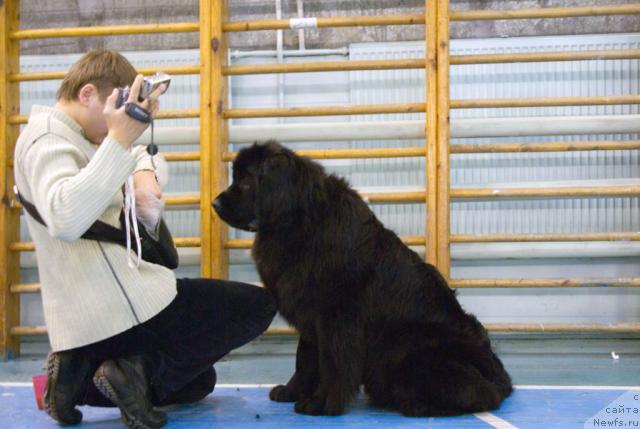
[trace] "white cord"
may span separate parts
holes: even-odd
[[[127,247],[127,260],[129,268],[135,268],[139,267],[141,260],[141,243],[137,220],[136,209],[135,189],[134,188],[133,175],[129,176],[125,185],[125,205],[124,209],[126,241]],[[131,222],[132,220],[137,249],[137,258],[136,265],[133,264],[131,256]]]

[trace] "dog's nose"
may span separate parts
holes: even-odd
[[[222,206],[220,199],[221,198],[217,198],[212,201],[212,205],[216,212],[219,212]]]

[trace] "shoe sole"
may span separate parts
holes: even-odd
[[[128,428],[135,429],[154,429],[150,426],[146,425],[136,417],[131,415],[121,406],[116,393],[112,386],[105,376],[99,375],[95,375],[93,379],[94,384],[101,393],[119,407],[123,421]]]
[[[57,408],[54,399],[55,395],[51,392],[55,392],[56,382],[58,378],[60,362],[56,355],[54,353],[50,353],[47,360],[47,374],[48,380],[47,387],[49,387],[45,392],[43,400],[43,408],[47,414],[57,421],[60,422],[57,412]]]
[[[82,420],[83,415],[79,410],[75,409],[70,412],[75,413],[78,415],[70,421],[66,421],[59,416],[58,410],[58,406],[55,400],[55,394],[60,368],[60,360],[56,353],[50,353],[47,359],[46,369],[48,377],[43,399],[43,409],[48,415],[62,425],[67,426],[75,425],[79,424]]]

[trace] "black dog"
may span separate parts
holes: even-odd
[[[270,399],[281,402],[295,402],[295,412],[314,415],[339,415],[363,384],[374,405],[395,409],[408,416],[441,416],[477,412],[496,408],[512,391],[511,379],[493,351],[486,331],[476,318],[463,310],[445,280],[434,266],[427,264],[392,232],[384,227],[357,193],[342,179],[325,173],[321,166],[273,142],[242,149],[233,165],[233,184],[212,203],[221,218],[234,227],[256,232],[253,254],[263,284],[275,294],[280,312],[300,333],[295,373],[287,384],[272,388]]]

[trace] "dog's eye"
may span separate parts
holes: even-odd
[[[251,189],[251,186],[248,184],[242,184],[239,186],[241,190],[246,191],[247,191]]]

